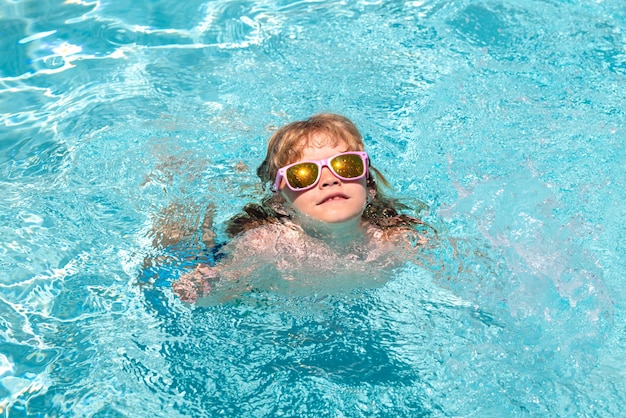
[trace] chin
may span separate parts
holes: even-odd
[[[344,223],[360,219],[361,215],[359,212],[358,214],[344,215],[338,215],[322,216],[318,218],[320,221],[332,224],[337,224]]]

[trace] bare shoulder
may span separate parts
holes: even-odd
[[[367,232],[371,242],[376,245],[387,246],[392,246],[409,248],[413,248],[417,246],[425,245],[428,241],[428,237],[424,234],[412,228],[406,227],[402,227],[383,229],[373,225],[367,225]]]
[[[235,252],[239,255],[247,256],[251,254],[258,254],[262,253],[271,254],[276,253],[278,249],[283,241],[294,241],[300,239],[301,235],[301,230],[293,224],[287,223],[274,223],[270,224],[265,224],[253,229],[247,231],[234,238],[231,244]]]

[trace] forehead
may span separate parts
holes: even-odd
[[[347,151],[349,148],[348,144],[341,138],[334,138],[324,134],[314,134],[303,140],[298,145],[298,149],[299,159],[323,159],[336,154]]]
[[[312,147],[311,148],[321,147],[329,145],[335,145],[346,141],[340,136],[330,134],[330,133],[314,131],[300,137],[297,142],[300,148]]]

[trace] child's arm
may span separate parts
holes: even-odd
[[[213,285],[219,278],[218,268],[200,264],[190,273],[188,273],[180,277],[172,286],[174,293],[183,301],[193,303],[199,298],[207,295],[212,291]]]
[[[271,261],[276,254],[275,243],[277,238],[281,233],[281,227],[262,226],[246,232],[234,239],[223,248],[228,256],[214,266],[203,264],[198,265],[192,272],[183,275],[172,285],[174,293],[179,296],[181,300],[192,303],[199,299],[208,295],[215,290],[218,282],[234,282],[243,277],[249,276],[260,264],[264,265]],[[243,285],[245,289],[246,284],[244,280]],[[231,286],[225,286],[231,290]]]

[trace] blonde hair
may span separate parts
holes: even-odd
[[[361,134],[353,122],[341,115],[326,113],[315,115],[306,120],[293,122],[286,125],[277,130],[270,138],[265,159],[256,172],[263,182],[274,182],[278,169],[301,159],[303,150],[312,142],[313,138],[326,140],[328,145],[335,146],[342,142],[347,145],[347,151],[364,151],[364,145]]]

